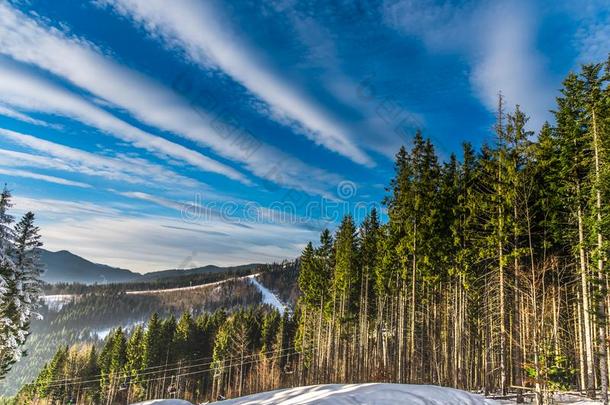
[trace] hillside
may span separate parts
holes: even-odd
[[[225,266],[225,267],[213,265],[207,265],[205,266],[187,269],[173,269],[150,272],[142,275],[142,280],[156,280],[160,279],[195,275],[221,273],[228,272],[237,272],[253,270],[255,268],[263,264],[252,263],[251,264],[247,264],[235,266]]]
[[[40,258],[45,267],[45,271],[42,277],[43,281],[50,283],[55,283],[64,282],[71,283],[75,282],[88,284],[99,283],[97,284],[126,282],[139,280],[143,275],[128,270],[109,266],[92,262],[70,252],[66,250],[54,252],[43,249],[39,249]]]
[[[125,269],[113,267],[106,265],[92,262],[66,250],[54,252],[40,248],[40,258],[45,267],[45,271],[42,277],[43,281],[53,284],[58,283],[104,284],[113,283],[142,282],[190,276],[235,272],[250,271],[261,265],[254,263],[235,266],[223,266],[209,265],[188,269],[172,269],[156,271],[142,274]]]
[[[56,294],[43,296],[44,305],[40,309],[43,319],[33,321],[31,335],[25,347],[28,352],[27,361],[18,362],[0,385],[0,395],[13,395],[24,384],[35,378],[45,362],[50,360],[57,349],[65,345],[101,344],[114,328],[121,327],[126,331],[132,331],[135,326],[143,324],[155,312],[163,318],[174,316],[178,318],[185,312],[195,315],[221,310],[231,312],[254,305],[266,304],[267,310],[275,309],[282,314],[287,308],[291,313],[293,302],[285,303],[269,289],[279,288],[279,284],[267,285],[260,277],[270,275],[277,280],[283,279],[280,275],[284,270],[296,275],[294,267],[285,263],[281,265],[264,265],[257,269],[263,274],[254,275],[216,272],[208,275],[185,276],[172,279],[164,278],[159,280],[84,286],[80,285],[67,286],[59,284],[49,286]],[[191,286],[189,282],[182,279],[194,280]],[[291,279],[289,284],[296,284],[295,280]],[[201,283],[195,281],[210,279]],[[180,288],[174,285],[187,285]]]

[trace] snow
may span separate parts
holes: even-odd
[[[377,405],[393,405],[400,404],[423,405],[442,405],[446,404],[465,405],[486,405],[497,404],[497,402],[478,395],[455,389],[437,386],[426,385],[372,383],[374,384],[340,384],[318,385],[266,392],[224,401],[221,405],[298,405],[305,404],[328,405],[366,404]]]
[[[263,303],[268,304],[277,309],[283,315],[287,308],[276,295],[259,282],[256,278],[260,273],[250,275],[236,278],[238,280],[248,279],[261,293],[263,297]],[[215,286],[219,286],[231,280],[231,278],[224,280],[190,286],[163,289],[147,290],[134,290],[126,291],[125,294],[132,295],[163,294],[167,293],[193,290]],[[77,296],[70,294],[58,294],[56,295],[43,295],[41,298],[51,311],[60,311],[63,306]],[[98,334],[102,339],[110,330],[105,331],[100,331],[103,337]]]
[[[48,306],[49,310],[59,312],[65,304],[69,303],[75,296],[71,294],[57,294],[55,295],[43,295],[40,297],[44,303]]]
[[[224,405],[299,405],[303,404],[336,405],[364,404],[371,405],[393,405],[398,404],[421,405],[491,405],[516,404],[515,400],[494,400],[475,394],[451,388],[429,385],[372,383],[368,384],[332,384],[301,387],[265,392],[223,401],[217,403]],[[554,395],[555,404],[586,405],[598,405],[602,402],[587,400],[579,395],[565,393]],[[187,401],[176,399],[157,399],[138,403],[132,405],[194,405]]]
[[[277,296],[255,279],[258,274],[248,276],[250,281],[261,293],[263,297],[263,303],[268,304],[275,308],[279,311],[282,316],[286,310],[286,306],[281,302]]]
[[[263,303],[268,304],[275,308],[283,315],[287,308],[276,295],[259,282],[256,278],[260,273],[250,275],[236,278],[238,280],[248,279],[250,283],[256,287],[261,292],[263,299]],[[199,289],[214,286],[218,286],[233,279],[226,279],[220,281],[184,287],[180,287],[164,289],[148,290],[138,290],[126,291],[126,295],[136,295],[159,294]]]
[[[97,334],[98,339],[103,340],[107,337],[114,328],[115,327],[111,327],[109,328],[108,328],[97,330],[93,332],[96,336]]]
[[[603,402],[588,399],[580,395],[572,393],[556,393],[553,397],[554,404],[561,405],[566,404],[573,405],[601,405]],[[506,400],[497,400],[497,403],[501,405],[509,405],[516,404],[516,400]]]
[[[137,326],[140,325],[144,325],[145,323],[144,321],[140,320],[141,321],[136,321],[127,323],[123,325],[114,326],[102,329],[95,330],[94,329],[93,334],[97,335],[98,339],[103,340],[109,335],[112,331],[120,326],[123,330],[129,330],[133,329]]]
[[[158,294],[162,294],[172,292],[176,292],[183,291],[192,290],[214,286],[220,285],[229,281],[234,279],[233,278],[229,278],[221,281],[200,284],[191,286],[152,290],[134,290],[124,292],[128,295],[135,295]],[[248,278],[253,276],[245,276],[236,278],[238,280]],[[254,276],[259,275],[258,274],[252,275]]]

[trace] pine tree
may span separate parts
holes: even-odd
[[[101,371],[98,362],[98,358],[97,351],[94,345],[91,345],[87,355],[86,363],[79,377],[85,382],[81,389],[85,392],[85,396],[93,403],[99,403],[99,383],[98,378]]]
[[[583,119],[583,109],[582,105],[583,91],[582,83],[575,74],[571,73],[565,79],[561,91],[562,95],[557,100],[558,109],[555,113],[557,124],[557,142],[559,146],[559,162],[560,170],[559,189],[564,198],[565,209],[571,214],[567,222],[570,226],[564,229],[564,233],[570,240],[570,245],[575,247],[573,252],[577,258],[580,280],[580,315],[582,319],[582,336],[584,359],[581,369],[587,394],[592,399],[595,395],[595,377],[593,347],[593,330],[591,314],[590,286],[591,280],[587,257],[588,244],[585,238],[585,219],[587,215],[586,195],[585,191],[587,187],[586,171],[589,159],[586,153],[587,147]]]
[[[197,343],[195,340],[195,323],[189,311],[182,314],[177,324],[175,332],[175,345],[174,345],[176,353],[175,357],[181,360],[187,360],[191,357],[192,347]]]
[[[302,299],[305,304],[312,306],[322,306],[325,298],[325,291],[327,290],[326,281],[323,277],[320,267],[321,265],[315,256],[313,245],[310,241],[306,246],[301,255],[299,276],[298,280],[300,289],[302,293]]]
[[[335,270],[333,280],[333,292],[336,298],[339,302],[339,311],[341,317],[352,317],[357,306],[359,281],[358,262],[358,242],[355,224],[352,217],[348,215],[344,217],[336,235],[335,246]]]
[[[144,339],[145,333],[143,329],[140,325],[137,325],[132,332],[127,342],[126,353],[127,360],[126,363],[126,373],[132,377],[136,377],[137,375],[143,367],[144,361]]]
[[[41,289],[41,285],[40,276],[42,272],[42,265],[39,261],[39,256],[38,249],[42,246],[42,242],[40,241],[39,228],[34,225],[34,213],[28,212],[23,217],[15,226],[14,260],[16,267],[15,279],[14,281],[15,289],[14,293],[17,298],[19,315],[15,322],[23,332],[28,332],[31,316],[37,315],[32,312],[36,309]],[[20,344],[25,343],[25,335],[24,337]]]
[[[154,313],[148,323],[144,339],[143,362],[144,368],[148,368],[158,366],[164,363],[165,359],[165,349],[163,345],[161,328],[162,324],[157,313]]]
[[[25,331],[20,328],[19,298],[17,294],[16,265],[14,261],[14,232],[11,226],[14,218],[7,212],[12,206],[10,192],[5,185],[0,197],[0,313],[0,378],[4,377],[10,368],[22,355],[20,345],[25,341]]]
[[[598,352],[602,402],[608,405],[608,364],[606,327],[607,305],[606,301],[607,293],[605,263],[607,259],[607,235],[604,235],[610,217],[605,198],[608,194],[608,161],[607,156],[608,140],[607,131],[605,127],[607,111],[603,94],[604,89],[603,78],[600,74],[602,67],[601,63],[592,65],[584,65],[582,69],[584,120],[587,126],[587,133],[589,141],[589,148],[592,152],[593,157],[589,171],[591,189],[590,194],[591,216],[590,220],[593,240],[591,244],[592,248],[591,256],[595,263],[591,266],[596,269],[596,294],[594,294],[594,300],[596,304],[596,317],[598,325]]]

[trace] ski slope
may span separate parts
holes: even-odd
[[[228,278],[223,280],[190,286],[160,289],[148,290],[132,290],[124,292],[127,295],[138,295],[161,294],[176,292],[194,290],[216,286],[220,285],[227,282],[231,280],[242,280],[251,276],[242,276],[244,277],[232,278]]]
[[[57,294],[53,295],[45,295],[39,296],[44,303],[49,309],[51,311],[59,312],[65,304],[69,303],[74,297],[74,295],[68,294]]]
[[[276,309],[283,315],[287,308],[276,295],[259,282],[256,278],[260,273],[235,278],[238,280],[242,280],[246,279],[262,293],[263,303],[268,304]],[[126,291],[126,295],[143,295],[160,294],[208,288],[212,286],[217,286],[234,279],[230,278],[224,280],[191,286],[151,290],[140,290]]]
[[[287,308],[276,295],[260,283],[256,278],[257,274],[247,276],[252,284],[261,292],[263,299],[263,303],[268,304],[275,308],[279,311],[282,316],[287,309]]]
[[[125,291],[125,295],[152,295],[194,290],[207,288],[220,285],[226,283],[231,280],[247,280],[260,291],[262,295],[263,303],[268,304],[276,309],[283,315],[288,308],[276,295],[262,284],[256,278],[260,273],[234,278],[229,278],[219,281],[189,286],[162,289],[144,290],[133,290]],[[57,295],[44,295],[40,297],[50,310],[59,311],[65,304],[78,297],[78,295],[68,294],[59,294]]]

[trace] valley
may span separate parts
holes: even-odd
[[[154,312],[164,319],[171,316],[180,317],[185,311],[195,316],[204,313],[210,313],[222,308],[229,312],[254,305],[264,305],[271,309],[277,309],[282,313],[293,306],[294,302],[284,303],[260,281],[265,275],[280,271],[292,274],[290,282],[296,285],[296,262],[285,262],[280,264],[260,265],[250,265],[224,269],[214,267],[212,272],[187,269],[161,272],[164,277],[156,278],[148,275],[144,281],[139,277],[135,281],[119,283],[85,284],[63,282],[45,285],[45,294],[41,296],[42,306],[39,311],[43,319],[32,321],[31,332],[25,347],[28,362],[17,363],[0,386],[0,396],[14,395],[20,387],[34,379],[44,364],[50,360],[57,349],[65,345],[92,345],[100,347],[113,330],[120,327],[127,333],[132,332],[136,326],[145,324]],[[101,265],[102,276],[110,267]],[[87,273],[87,266],[82,273]]]

